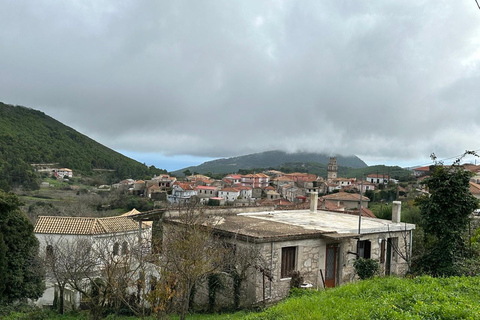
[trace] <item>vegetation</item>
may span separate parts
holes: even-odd
[[[38,189],[38,181],[31,165],[33,163],[57,163],[61,167],[67,167],[78,173],[92,175],[99,174],[108,181],[118,180],[130,177],[136,177],[141,178],[167,172],[153,166],[149,167],[134,160],[126,157],[104,146],[68,127],[39,111],[18,106],[7,105],[0,102],[0,188],[7,190],[13,187],[22,186],[28,189]],[[94,169],[101,169],[106,171],[94,171]]]
[[[295,296],[259,314],[250,314],[245,318],[251,320],[260,319],[264,320],[275,319],[411,319],[477,319],[480,315],[480,306],[478,302],[478,292],[480,288],[480,277],[469,277],[433,278],[425,276],[413,279],[387,278],[378,278],[363,281],[324,291],[295,291]]]
[[[0,190],[0,242],[0,256],[3,262],[0,265],[0,279],[3,279],[0,289],[0,304],[7,304],[28,298],[35,299],[41,296],[44,290],[42,266],[38,257],[38,241],[33,233],[33,226],[26,216],[19,209],[21,204],[17,197],[13,194],[8,194]]]
[[[464,236],[468,227],[471,213],[478,207],[478,200],[469,192],[469,180],[472,174],[456,164],[449,167],[439,165],[433,168],[431,177],[424,182],[429,189],[431,195],[421,197],[417,200],[422,216],[422,224],[425,234],[425,253],[417,262],[417,272],[430,274],[436,276],[446,276],[457,275],[460,269],[459,267],[467,257],[467,251],[465,246],[467,242]]]
[[[378,261],[371,259],[367,259],[362,258],[355,260],[354,265],[355,270],[360,279],[364,280],[367,279],[371,278],[378,273],[379,269],[379,265]]]
[[[303,164],[312,163],[327,165],[329,161],[329,156],[324,154],[302,152],[292,153],[288,153],[277,150],[224,159],[219,159],[206,162],[198,166],[193,166],[173,172],[181,177],[185,171],[196,172],[203,174],[208,172],[215,173],[229,173],[236,172],[240,169],[271,168],[278,168],[287,163],[299,163]],[[362,168],[367,166],[362,160],[355,156],[343,157],[345,156],[337,156],[337,163],[341,166],[356,168]]]

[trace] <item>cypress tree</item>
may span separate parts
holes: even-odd
[[[3,236],[3,243],[5,246],[5,262],[7,269],[3,276],[5,280],[1,303],[9,303],[27,298],[36,299],[40,297],[44,291],[43,276],[43,269],[38,256],[39,244],[33,232],[33,225],[19,208],[21,203],[17,197],[13,194],[0,190],[0,232]]]

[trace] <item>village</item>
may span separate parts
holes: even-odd
[[[148,198],[162,204],[153,210],[142,212],[134,209],[119,216],[101,218],[91,217],[38,217],[34,231],[44,253],[53,258],[66,247],[71,251],[79,240],[97,250],[103,258],[101,262],[91,263],[81,279],[65,279],[61,282],[55,281],[55,277],[48,279],[46,292],[36,303],[41,306],[51,306],[61,290],[65,309],[77,309],[88,296],[78,287],[93,275],[97,277],[105,270],[122,267],[125,286],[122,291],[144,307],[151,304],[145,298],[162,276],[162,253],[169,250],[162,247],[170,241],[177,229],[186,224],[207,226],[221,248],[235,248],[234,253],[242,258],[228,258],[236,263],[228,268],[243,269],[241,283],[235,287],[233,272],[220,272],[223,284],[214,301],[208,300],[211,290],[205,282],[207,274],[216,274],[211,270],[199,276],[192,303],[200,310],[219,310],[233,308],[247,308],[280,300],[288,295],[293,274],[301,278],[301,287],[319,289],[333,287],[357,280],[354,262],[360,258],[378,261],[382,275],[403,275],[410,270],[415,224],[402,222],[400,194],[405,197],[406,191],[397,181],[384,174],[369,174],[362,180],[337,177],[336,157],[331,157],[326,178],[306,173],[284,173],[273,170],[252,174],[229,174],[219,181],[200,174],[188,176],[181,180],[169,175],[156,176],[149,180],[125,180],[111,186],[99,186],[99,189],[116,189],[135,196]],[[364,195],[367,190],[384,189],[388,185],[396,190],[397,198],[392,204],[391,220],[378,219],[369,208],[370,199]],[[430,167],[419,167],[411,173],[419,182],[429,176]],[[480,199],[479,175],[474,175],[470,182],[470,191]],[[53,171],[59,179],[72,178],[72,171],[65,168]],[[182,217],[189,214],[202,217],[185,222]],[[132,257],[128,254],[141,247],[142,256]],[[465,170],[480,172],[476,165],[464,165]],[[143,284],[140,289],[127,284],[138,282],[139,276]],[[425,188],[416,188],[415,193],[429,194]],[[201,256],[206,248],[197,248]],[[213,260],[217,253],[210,253]],[[72,264],[68,259],[62,263]]]

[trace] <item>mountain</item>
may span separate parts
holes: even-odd
[[[224,174],[236,172],[241,169],[272,168],[279,168],[286,164],[304,165],[310,163],[315,163],[327,165],[329,161],[329,155],[324,154],[303,152],[289,153],[283,151],[276,150],[229,158],[218,159],[206,162],[198,166],[192,166],[175,171],[174,174],[183,175],[183,171],[188,170],[191,172],[205,173]],[[368,166],[362,160],[355,156],[337,156],[337,162],[339,166],[353,168],[363,168]]]
[[[153,167],[148,167],[113,150],[100,144],[95,141],[39,111],[24,107],[5,104],[0,102],[0,189],[8,189],[13,186],[21,186],[32,189],[37,187],[36,176],[32,168],[31,163],[58,163],[58,167],[66,167],[85,175],[93,174],[94,169],[105,169],[114,171],[106,173],[108,180],[117,180],[130,177],[135,178],[140,178],[166,172],[166,171]]]

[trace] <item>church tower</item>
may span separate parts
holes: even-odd
[[[327,170],[327,181],[330,181],[337,178],[338,165],[337,164],[337,158],[335,157],[330,157],[330,158]]]

